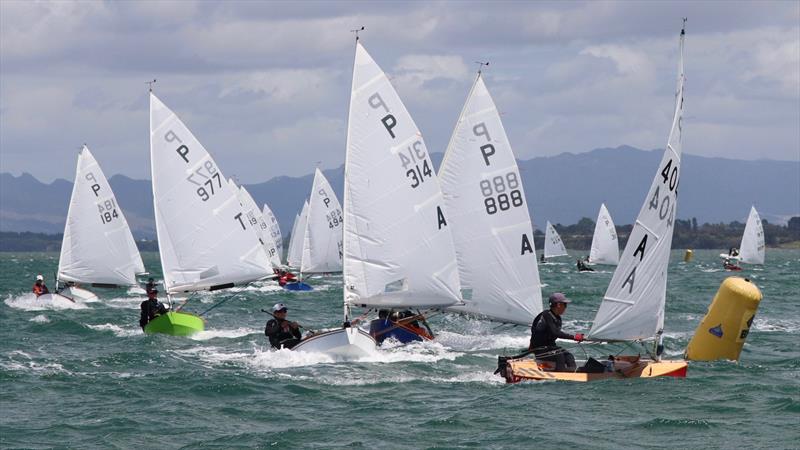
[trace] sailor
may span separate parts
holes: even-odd
[[[40,274],[36,276],[35,283],[32,288],[33,293],[35,294],[37,298],[42,295],[49,293],[49,290],[45,284],[43,276]]]
[[[564,349],[556,345],[556,338],[575,340],[580,343],[584,338],[582,333],[571,335],[561,331],[562,317],[570,300],[562,293],[558,292],[549,296],[550,309],[538,314],[532,324],[529,350],[532,350],[539,360],[556,362],[556,371],[575,371],[576,367],[573,355]]]
[[[588,271],[594,271],[594,269],[587,265],[584,261],[579,258],[576,261],[577,268],[579,272]]]
[[[288,309],[284,303],[278,303],[273,306],[272,318],[267,322],[265,328],[265,334],[268,338],[272,347],[279,349],[284,348],[291,349],[301,341],[301,332],[297,323],[286,320]]]
[[[157,289],[157,286],[155,280],[151,277],[152,278],[148,278],[148,282],[147,282],[145,290],[149,293],[152,290]]]
[[[384,309],[378,310],[378,318],[370,321],[369,330],[369,334],[375,339],[377,344],[380,345],[389,335],[388,331],[393,326],[393,322],[389,321],[390,310]]]
[[[158,289],[154,287],[147,292],[148,298],[140,304],[141,311],[139,324],[143,329],[151,321],[155,318],[168,312],[166,306],[157,299]]]
[[[732,248],[729,248],[729,256],[731,257],[735,257],[739,255],[739,251],[738,248],[734,247],[730,247]]]

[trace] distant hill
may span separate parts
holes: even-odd
[[[605,202],[617,224],[629,224],[634,220],[662,155],[662,150],[646,151],[624,146],[616,148],[604,148],[578,154],[565,153],[557,156],[536,158],[518,162],[535,225],[541,228],[546,221],[569,224],[578,222],[583,216],[595,219],[601,202]],[[702,157],[684,153],[678,217],[686,219],[696,217],[699,222],[716,222],[745,221],[751,204],[755,204],[764,219],[776,223],[785,223],[791,216],[800,214],[800,162],[762,160],[749,161]],[[0,231],[63,232],[72,183],[61,179],[45,185],[27,173],[17,177],[4,172],[0,177]],[[289,234],[294,218],[311,188],[313,177],[312,173],[302,177],[275,177],[265,182],[246,186],[259,204],[268,203],[277,216],[284,234]],[[155,234],[150,180],[134,180],[122,175],[114,175],[109,181],[137,238],[153,238]],[[343,167],[324,171],[341,200],[343,184]],[[433,162],[438,168],[442,154],[432,154]]]

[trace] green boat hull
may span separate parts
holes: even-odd
[[[188,313],[170,311],[163,315],[156,317],[144,327],[144,332],[148,334],[161,333],[176,336],[188,336],[204,330],[204,322],[202,318],[196,315]]]

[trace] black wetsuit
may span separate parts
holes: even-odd
[[[577,260],[577,269],[580,271],[594,271],[594,269],[589,266],[584,262],[580,260]]]
[[[167,311],[166,307],[160,302],[156,299],[149,299],[142,302],[140,306],[141,312],[139,324],[143,328],[158,315],[165,314]]]
[[[265,334],[268,338],[272,347],[277,349],[286,348],[291,349],[301,341],[301,333],[299,328],[293,328],[289,327],[288,331],[284,331],[283,324],[288,320],[273,318],[266,323],[265,330]]]
[[[573,355],[555,344],[557,338],[568,339],[574,339],[574,336],[561,331],[562,321],[561,317],[554,313],[550,310],[546,310],[536,316],[532,324],[531,333],[531,337],[529,349],[533,350],[538,359],[548,361],[552,361],[556,363],[556,371],[574,370],[576,365]]]

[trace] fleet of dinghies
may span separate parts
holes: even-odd
[[[388,78],[356,37],[347,132],[343,208],[322,171],[316,168],[311,192],[293,223],[285,262],[303,275],[343,273],[342,326],[309,334],[291,350],[325,353],[340,358],[358,358],[375,352],[377,336],[359,327],[376,311],[414,311],[414,318],[423,320],[434,311],[447,311],[505,323],[529,325],[542,310],[542,292],[528,201],[513,151],[496,106],[479,70],[452,134],[437,175],[422,135]],[[225,289],[284,274],[283,237],[277,219],[267,204],[260,209],[246,188],[225,177],[213,158],[183,122],[150,90],[150,152],[153,201],[164,287],[171,308],[145,325],[144,332],[189,335],[205,327],[202,317],[181,310],[195,292]],[[498,370],[510,383],[528,379],[554,379],[578,381],[617,377],[686,376],[686,362],[661,360],[667,278],[681,167],[684,70],[682,29],[674,114],[666,149],[621,256],[615,226],[605,203],[600,206],[587,263],[617,265],[589,332],[590,341],[645,343],[649,358],[618,356],[605,363],[608,370],[590,373],[554,371],[525,355],[500,358]],[[136,275],[146,273],[128,225],[105,176],[86,145],[80,152],[57,272],[58,295],[85,300],[96,297],[78,284],[101,287],[137,285]],[[764,236],[759,214],[752,207],[738,254],[719,255],[755,265],[764,263]],[[542,260],[568,254],[553,224],[546,222]]]

